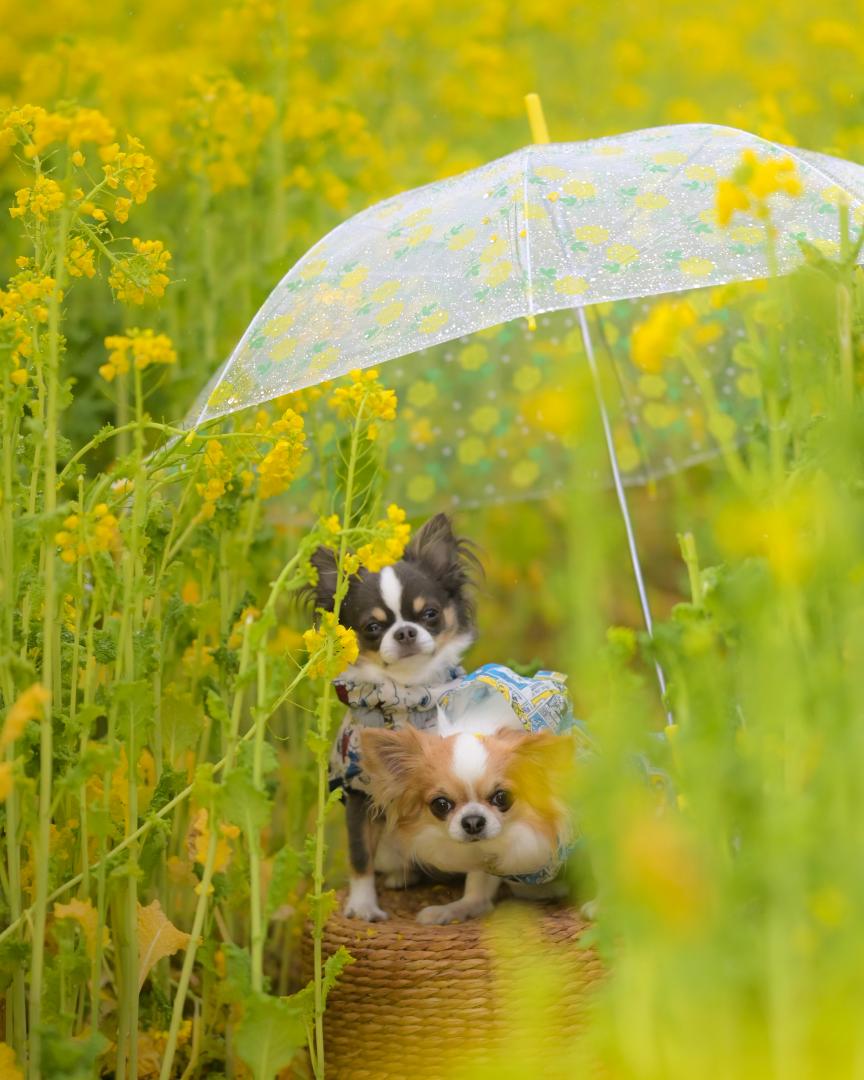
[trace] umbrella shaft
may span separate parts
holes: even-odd
[[[616,493],[625,528],[629,552],[646,630],[653,639],[653,621],[627,498],[622,479],[610,421],[603,392],[592,341],[584,308],[580,307],[576,310],[595,391]],[[664,672],[659,662],[655,658],[654,665],[662,701],[666,708],[666,681]],[[667,715],[671,724],[672,716],[667,707]]]

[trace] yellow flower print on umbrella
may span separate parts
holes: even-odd
[[[588,244],[601,244],[609,241],[609,230],[602,226],[590,225],[578,226],[574,231],[574,235],[578,241]]]
[[[427,406],[434,402],[438,395],[438,387],[433,383],[425,380],[414,383],[409,390],[407,397],[410,404],[419,408]]]
[[[579,179],[574,179],[569,181],[564,185],[563,190],[566,195],[572,196],[578,199],[593,199],[598,193],[597,187],[595,183],[590,181]]]
[[[639,209],[650,212],[659,210],[667,207],[669,201],[667,196],[654,192],[650,192],[635,196],[634,203]]]
[[[680,267],[681,272],[689,277],[700,278],[710,275],[715,266],[714,262],[709,259],[697,257],[692,257],[681,262]]]
[[[478,432],[482,434],[488,434],[498,424],[500,417],[500,411],[495,406],[487,405],[477,409],[471,414],[470,421],[472,427]]]
[[[483,366],[489,355],[489,351],[487,346],[480,342],[475,342],[463,349],[460,354],[459,358],[459,362],[463,369],[470,371],[476,370]]]
[[[540,465],[535,461],[523,459],[514,466],[511,472],[511,480],[516,487],[522,489],[530,487],[536,480],[540,471]]]
[[[449,321],[449,314],[445,311],[439,310],[422,318],[419,329],[422,334],[432,334],[444,327]]]
[[[637,260],[639,256],[639,250],[631,244],[626,244],[616,243],[609,246],[606,250],[606,255],[609,263],[618,266],[627,266]]]
[[[573,275],[567,275],[555,282],[555,291],[563,295],[577,296],[586,292],[588,288],[588,284],[587,279]]]
[[[459,442],[458,449],[458,459],[461,464],[466,465],[475,465],[486,457],[486,444],[483,439],[477,436],[471,436]]]
[[[382,307],[375,315],[375,321],[379,327],[385,327],[397,321],[404,310],[405,306],[403,302],[398,300],[393,300]]]
[[[436,491],[436,484],[433,476],[427,475],[420,475],[412,478],[408,485],[407,492],[412,501],[417,504],[423,504],[433,497]]]
[[[520,393],[526,393],[536,388],[542,379],[542,375],[540,371],[536,366],[530,365],[523,365],[515,372],[512,380],[514,388]]]

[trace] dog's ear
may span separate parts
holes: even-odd
[[[576,752],[575,738],[568,734],[555,734],[549,731],[532,734],[503,730],[496,733],[494,739],[503,741],[509,748],[509,759],[506,769],[507,775],[519,797],[523,798],[546,816],[565,800],[574,779]]]
[[[407,547],[403,556],[406,561],[420,563],[426,566],[436,579],[442,583],[452,595],[458,594],[467,586],[475,584],[477,576],[481,573],[480,564],[470,541],[456,536],[449,516],[440,512],[424,524],[415,535]]]
[[[405,793],[407,782],[424,759],[423,736],[412,726],[397,730],[378,728],[365,728],[360,731],[360,741],[362,768],[370,777],[373,799],[378,806],[386,807]]]
[[[335,553],[329,548],[320,545],[312,555],[310,561],[317,571],[318,575],[317,584],[310,590],[314,597],[315,607],[329,611],[333,609],[337,579],[337,565]]]

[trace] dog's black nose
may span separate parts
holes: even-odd
[[[463,816],[461,823],[463,830],[470,836],[476,836],[480,834],[484,831],[486,822],[485,816],[478,814],[472,814]]]
[[[395,629],[393,636],[396,641],[400,643],[411,643],[415,641],[417,637],[417,628],[410,624],[408,624],[396,630]]]

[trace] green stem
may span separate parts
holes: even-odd
[[[681,554],[687,568],[692,602],[696,606],[700,606],[703,599],[703,591],[695,540],[691,531],[677,536]]]
[[[17,586],[14,533],[14,457],[18,440],[18,424],[12,414],[11,405],[13,398],[9,373],[5,370],[3,379],[2,446],[2,561],[0,584],[3,599],[2,650],[7,657],[12,655],[14,636],[14,617]],[[9,914],[13,921],[21,916],[21,898],[19,815],[19,794],[14,781],[6,803],[6,842]],[[13,1047],[23,1069],[26,1065],[26,991],[23,964],[15,967],[12,984],[7,994],[7,1008],[8,1024],[7,1039]],[[15,687],[10,664],[5,663],[2,674],[2,690],[5,706],[10,708],[15,696]],[[9,746],[5,756],[10,768],[14,768],[15,744]]]
[[[316,1080],[323,1080],[325,1075],[323,934],[324,926],[323,888],[324,884],[324,860],[326,851],[325,822],[328,788],[328,762],[326,753],[319,750],[316,755],[316,813],[312,903],[313,917],[314,1046],[313,1062]],[[337,569],[337,579],[333,609],[336,623],[338,623],[346,582],[343,569],[348,543],[347,534],[351,527],[355,477],[364,401],[360,403],[352,433],[346,477],[344,508]],[[319,745],[326,745],[330,734],[332,702],[332,682],[327,678],[324,686],[319,709]],[[332,650],[332,642],[328,642],[328,661]]]
[[[843,265],[843,279],[837,283],[836,292],[838,338],[840,355],[841,386],[843,397],[847,405],[853,401],[855,382],[853,340],[852,330],[853,318],[853,308],[848,265],[852,244],[850,232],[850,218],[848,201],[842,199],[839,206],[840,252]]]
[[[21,894],[20,827],[19,796],[14,782],[6,804],[6,834],[9,910],[13,926],[22,922]],[[11,1012],[9,1018],[11,1022],[12,1037],[10,1041],[14,1048],[20,1065],[25,1068],[27,1047],[26,1032],[26,994],[24,964],[17,964],[15,969],[11,991]],[[15,748],[13,743],[6,750],[6,761],[13,767]]]
[[[263,919],[261,888],[261,852],[260,833],[250,822],[246,832],[249,849],[250,897],[251,978],[253,991],[263,992],[263,949],[265,930]],[[254,726],[255,730],[253,749],[253,783],[256,789],[262,789],[264,735],[265,731],[266,663],[266,649],[260,643],[257,658],[257,706]]]
[[[147,475],[144,466],[143,391],[141,370],[133,367],[133,384],[135,419],[134,442],[135,469],[134,476],[131,537],[124,567],[124,616],[128,606],[128,617],[125,623],[125,640],[121,635],[121,647],[125,653],[124,675],[127,680],[135,680],[134,634],[141,623],[143,598],[136,582],[136,574],[145,565],[145,552],[141,549],[147,498],[146,485]],[[125,922],[126,959],[123,968],[126,979],[125,992],[121,1008],[127,1022],[129,1075],[137,1078],[138,986],[137,914],[137,843],[133,841],[129,847],[129,874],[126,887]],[[136,830],[138,821],[137,768],[138,753],[136,715],[130,711],[128,727],[128,764],[127,783],[128,799],[127,836]]]
[[[108,440],[136,430],[156,430],[169,437],[187,434],[181,429],[174,428],[168,425],[148,420],[143,420],[140,424],[136,421],[130,421],[122,426],[100,431],[75,453],[68,461],[60,473],[57,481],[58,485],[62,484],[77,462],[88,453]]]
[[[767,379],[763,379],[769,432],[769,457],[772,487],[779,492],[784,476],[785,441],[782,425],[782,416],[779,393],[780,383],[780,344],[776,319],[771,319],[768,331],[769,343],[769,368],[767,374]],[[776,230],[769,220],[766,224],[766,257],[772,288],[778,308],[782,310],[782,301],[778,259],[776,249]]]
[[[210,834],[201,881],[197,887],[198,897],[189,940],[186,950],[174,1002],[170,1027],[160,1073],[160,1080],[169,1080],[171,1074],[183,1012],[208,905],[219,834],[214,809],[210,808]]]
[[[160,1074],[160,1080],[169,1080],[176,1050],[176,1046],[201,931],[208,906],[211,882],[214,869],[219,827],[217,809],[214,799],[208,809],[208,818],[210,833],[207,852],[190,936],[172,1009],[172,1016]],[[230,774],[238,741],[239,724],[244,694],[244,677],[249,667],[251,617],[246,623],[241,648],[240,665],[235,685],[227,749],[225,757],[223,781]]]
[[[137,431],[138,427],[137,418],[135,422],[129,422],[129,396],[128,375],[121,372],[117,375],[115,384],[116,392],[116,400],[115,417],[116,425],[115,429],[118,433],[117,453],[124,458],[128,455],[130,448],[129,435],[133,430]]]
[[[31,1048],[30,1076],[36,1080],[41,1076],[42,1030],[42,993],[45,953],[52,789],[53,745],[52,708],[49,700],[43,710],[40,727],[39,813],[35,852],[36,860],[29,1019]],[[64,208],[59,215],[55,253],[55,283],[49,303],[48,335],[49,345],[45,369],[45,455],[43,500],[45,517],[51,522],[56,512],[56,489],[60,380],[59,374],[60,346],[61,298],[65,275],[65,256],[67,232],[67,213]],[[59,658],[54,652],[57,640],[56,611],[56,547],[52,535],[42,542],[45,569],[42,660],[42,684],[49,695],[53,692]]]
[[[230,632],[232,611],[230,604],[230,568],[228,554],[228,537],[226,531],[222,530],[219,536],[219,556],[218,579],[221,619],[220,620],[220,630],[226,634]]]

